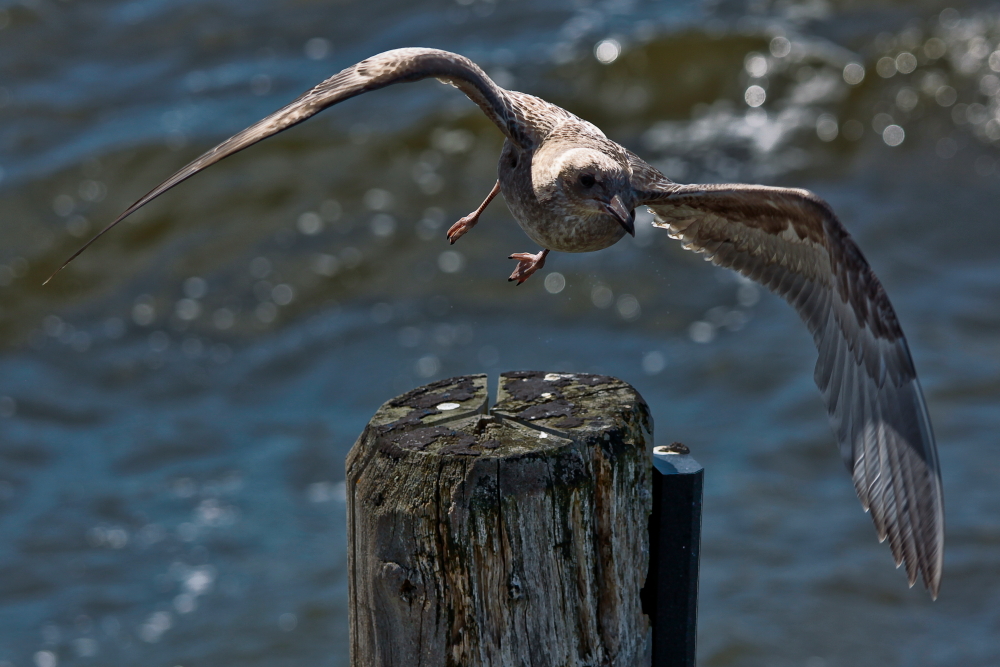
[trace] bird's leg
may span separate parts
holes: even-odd
[[[473,212],[462,218],[451,226],[447,232],[447,236],[451,244],[453,244],[473,227],[477,224],[479,217],[486,207],[500,191],[500,185],[498,180],[488,195],[479,207]]]
[[[528,253],[515,253],[509,256],[509,259],[514,259],[518,260],[519,264],[511,275],[508,280],[512,282],[516,280],[518,285],[522,283],[526,280],[536,271],[544,266],[546,256],[549,252],[549,249],[544,249],[539,252],[534,254]]]

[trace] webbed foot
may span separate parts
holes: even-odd
[[[527,280],[531,275],[544,266],[546,256],[549,252],[549,249],[544,249],[539,252],[534,254],[530,253],[514,253],[508,257],[519,261],[518,265],[508,280],[511,281],[517,281],[518,285]]]
[[[453,224],[449,229],[447,234],[450,244],[453,244],[473,227],[476,225],[480,216],[487,206],[500,191],[499,181],[497,181],[490,192],[480,206],[474,211]]]
[[[447,237],[450,243],[453,244],[477,224],[482,209],[479,209],[462,218],[451,226],[447,232]]]

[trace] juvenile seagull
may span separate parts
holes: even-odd
[[[588,122],[540,98],[498,87],[478,66],[463,56],[434,49],[408,48],[384,52],[348,68],[305,93],[295,101],[205,153],[138,200],[64,263],[63,267],[117,223],[159,195],[219,160],[303,121],[326,108],[360,94],[394,84],[433,77],[459,88],[497,125],[506,138],[498,165],[498,181],[481,206],[447,230],[451,244],[475,226],[484,208],[501,191],[519,226],[542,250],[510,255],[519,262],[509,279],[521,283],[542,267],[549,251],[586,252],[604,249],[634,231],[634,207],[645,204],[656,216],[654,224],[713,262],[761,283],[793,305],[812,334],[820,354],[813,376],[823,395],[840,450],[864,509],[870,511],[880,540],[888,538],[897,566],[904,563],[911,587],[919,576],[934,598],[939,591],[943,553],[943,497],[935,440],[907,344],[886,293],[853,240],[826,203],[806,190],[744,185],[681,185],[673,182]]]

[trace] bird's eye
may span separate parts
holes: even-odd
[[[580,183],[586,188],[590,188],[594,186],[596,182],[594,175],[587,173],[580,175],[579,179]]]

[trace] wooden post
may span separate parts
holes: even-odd
[[[354,667],[531,667],[602,665],[628,667],[649,664],[647,619],[639,597],[648,568],[648,520],[651,509],[651,419],[645,402],[631,386],[607,376],[514,371],[501,376],[497,405],[488,412],[485,375],[460,377],[420,387],[382,405],[352,449],[347,459],[351,660]]]

